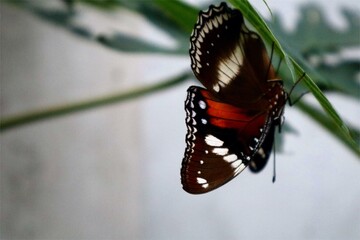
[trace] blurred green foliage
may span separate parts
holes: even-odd
[[[263,20],[246,0],[229,0],[233,5],[241,9],[245,17],[262,36],[267,43],[275,42],[278,57],[285,61],[278,72],[283,79],[288,90],[304,70],[307,74],[303,84],[313,93],[325,111],[321,111],[314,107],[301,101],[294,106],[297,107],[331,133],[352,150],[355,154],[360,155],[359,142],[359,130],[344,123],[321,92],[334,92],[354,98],[358,101],[360,96],[359,91],[360,87],[358,77],[360,66],[359,58],[352,60],[342,58],[340,53],[344,48],[359,47],[360,25],[360,17],[356,12],[349,9],[342,9],[342,14],[347,22],[347,28],[341,31],[336,29],[326,21],[322,9],[315,5],[306,5],[300,9],[300,18],[294,31],[290,32],[285,29],[278,15],[274,14],[271,22],[265,23]],[[78,36],[98,43],[115,51],[135,53],[178,55],[188,56],[189,37],[198,15],[199,9],[178,0],[149,0],[57,0],[63,4],[61,8],[47,8],[42,6],[41,2],[20,0],[16,1],[7,1],[30,12],[46,21],[58,25]],[[79,12],[78,6],[84,4],[91,6],[100,11],[110,12],[125,8],[141,15],[151,23],[174,38],[177,42],[176,47],[170,48],[119,32],[115,32],[110,35],[102,34],[96,34],[90,29],[78,25],[74,19]],[[1,130],[13,127],[52,116],[45,110],[25,114],[1,120]],[[102,101],[106,104],[115,101],[119,102],[124,100],[142,96],[148,93],[174,86],[192,76],[190,71],[185,73],[174,81],[165,82],[165,87],[152,88],[148,91],[139,91],[143,94],[138,94],[125,98],[111,96],[110,101]],[[297,87],[293,98],[307,90],[302,87]],[[93,99],[87,108],[103,105]],[[27,117],[40,113],[44,116],[33,120]],[[331,56],[335,57],[336,61],[329,61]],[[54,109],[60,113],[55,115],[61,115],[61,109]],[[77,110],[76,104],[72,112]],[[283,129],[293,129],[289,126]],[[79,111],[85,108],[78,108]],[[208,7],[203,5],[203,9]]]

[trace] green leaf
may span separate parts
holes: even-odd
[[[20,114],[16,116],[1,118],[0,121],[0,132],[16,127],[35,122],[56,117],[63,116],[68,114],[82,111],[120,102],[122,102],[147,95],[177,85],[188,79],[190,77],[190,73],[186,72],[172,78],[167,79],[167,80],[146,86],[141,87],[107,95],[78,102],[74,102],[69,104],[49,107],[45,109],[37,110],[26,113]]]
[[[278,41],[265,22],[247,0],[230,0],[231,3],[241,11],[244,16],[252,25],[270,46],[273,42],[277,53],[285,62],[291,73],[293,81],[294,83],[305,72],[295,60],[288,52],[292,53],[295,51],[285,51],[279,41]],[[356,150],[352,148],[357,145],[351,136],[348,128],[339,115],[325,96],[311,78],[309,74],[316,74],[316,77],[321,78],[319,73],[318,73],[312,68],[302,59],[300,54],[292,54],[297,56],[297,60],[303,60],[300,62],[302,66],[306,66],[311,72],[305,75],[302,81],[315,97],[328,115],[333,121],[334,125],[346,140],[347,142],[351,142],[353,143],[347,146],[351,147],[355,152]]]
[[[67,1],[72,2],[72,5],[74,5],[74,2],[80,2],[91,5],[100,9],[108,10],[112,10],[118,7],[119,5],[119,1],[117,0],[64,0],[62,1]]]
[[[359,139],[359,130],[355,129],[356,128],[351,128],[351,134],[353,138],[353,139],[357,139],[357,143],[351,139],[349,139],[347,135],[337,127],[331,119],[329,119],[327,115],[323,114],[322,112],[315,108],[310,105],[303,102],[298,102],[297,105],[303,112],[307,114],[317,122],[329,132],[339,139],[357,155],[360,156]]]
[[[198,10],[182,2],[175,0],[170,1],[164,0],[144,1],[139,0],[134,2],[122,2],[122,5],[132,10],[136,10],[156,26],[168,34],[176,40],[178,44],[176,49],[167,49],[150,43],[138,38],[125,35],[121,33],[117,33],[110,37],[103,35],[98,37],[99,42],[114,49],[129,52],[157,53],[170,54],[187,54],[188,48],[189,35],[197,16]]]
[[[328,80],[328,84],[324,86],[320,85],[320,88],[325,91],[333,91],[341,93],[359,99],[360,97],[360,83],[357,79],[357,75],[360,69],[360,65],[359,61],[355,60],[346,60],[334,65],[323,63],[319,64],[316,69],[322,75]]]
[[[199,11],[195,8],[183,2],[176,0],[154,0],[154,2],[159,9],[166,15],[167,15],[169,19],[172,19],[187,35],[191,35],[190,34],[196,21]]]
[[[43,4],[30,1],[13,0],[6,1],[29,11],[46,21],[57,25],[79,36],[92,41],[96,40],[101,44],[114,50],[132,52],[174,54],[187,53],[190,33],[196,21],[198,10],[193,7],[179,1],[156,0],[152,1],[142,0],[62,0],[67,8],[58,10],[42,8]],[[329,53],[338,53],[340,47],[347,47],[358,43],[360,27],[359,15],[350,10],[343,10],[344,15],[348,22],[348,27],[345,31],[339,32],[334,31],[322,17],[322,13],[312,7],[302,9],[302,15],[306,16],[309,11],[318,15],[318,23],[311,27],[306,17],[302,17],[298,26],[293,33],[289,33],[284,30],[277,17],[273,15],[273,22],[269,24],[275,35],[271,32],[268,26],[247,0],[231,0],[234,6],[240,9],[247,20],[255,27],[257,31],[270,46],[274,42],[276,54],[286,63],[280,70],[280,74],[285,81],[285,86],[291,86],[305,71],[306,75],[302,81],[318,100],[327,115],[321,116],[329,122],[320,121],[317,112],[298,104],[299,108],[325,127],[331,124],[331,129],[340,140],[357,153],[358,149],[353,138],[359,139],[359,131],[353,128],[349,130],[315,83],[316,82],[323,90],[339,92],[359,98],[358,90],[359,84],[356,77],[359,67],[359,61],[341,61],[337,64],[333,65],[323,61],[316,65],[309,64],[314,56],[321,59]],[[72,19],[79,13],[76,8],[78,3],[87,3],[99,10],[104,11],[115,10],[119,7],[125,7],[140,14],[152,23],[175,39],[178,44],[176,49],[169,49],[138,38],[119,33],[108,35],[95,36],[92,31],[76,24]],[[79,103],[74,103],[69,106],[63,106],[41,110],[1,120],[0,130],[43,119],[91,108],[112,102],[118,102],[140,96],[144,96],[158,89],[149,87],[150,91],[131,91],[120,94],[116,97],[111,95],[101,98],[89,100]],[[300,83],[293,92],[302,92]],[[169,85],[162,83],[163,89],[172,85],[169,79]],[[318,34],[328,34],[325,38]],[[305,37],[314,39],[301,39]],[[312,32],[306,36],[306,32]],[[284,71],[286,65],[288,70]]]
[[[182,18],[177,15],[175,17],[172,13],[174,9],[180,13],[178,14],[185,14],[185,11],[189,16],[189,12],[186,10],[190,9],[189,11],[193,11],[193,8],[181,2],[175,1],[153,1],[139,0],[133,1],[123,0],[122,5],[130,10],[138,12],[142,15],[150,22],[155,26],[160,29],[165,33],[166,33],[175,40],[177,41],[177,48],[176,52],[182,52],[187,54],[188,50],[189,42],[189,33],[184,30],[184,23],[186,19]],[[169,4],[169,9],[165,8]],[[194,22],[190,24],[193,26]]]
[[[301,16],[293,33],[289,35],[292,45],[298,49],[304,50],[311,49],[317,49],[317,51],[327,51],[330,49],[338,49],[342,47],[358,46],[360,33],[359,15],[354,12],[344,11],[343,12],[347,18],[349,24],[346,30],[338,30],[331,26],[324,16],[323,12],[319,6],[312,4],[306,5],[301,8]]]
[[[356,91],[360,85],[357,79],[357,74],[360,68],[360,59],[347,60],[340,56],[340,49],[347,48],[359,45],[360,25],[360,20],[359,15],[354,12],[347,10],[343,10],[344,18],[347,19],[347,28],[343,30],[336,29],[330,25],[324,18],[321,8],[315,5],[308,5],[301,8],[301,13],[299,21],[294,30],[291,32],[286,31],[276,15],[273,22],[268,23],[272,30],[279,39],[287,45],[291,55],[297,52],[297,55],[301,55],[302,61],[305,59],[318,74],[323,77],[319,78],[311,74],[313,79],[323,91],[337,91],[344,94],[359,98],[360,96]],[[332,62],[328,61],[331,56]],[[299,60],[295,55],[295,60]]]
[[[97,38],[100,43],[115,50],[126,52],[137,53],[152,53],[173,54],[184,54],[184,51],[179,50],[175,49],[170,49],[153,44],[141,39],[136,37],[132,37],[121,33],[117,33],[110,37],[105,35],[101,35]]]

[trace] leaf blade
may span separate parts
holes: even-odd
[[[284,59],[286,64],[290,71],[294,82],[297,80],[296,76],[301,76],[305,71],[301,67],[283,48],[264,20],[260,16],[247,0],[229,0],[234,6],[241,10],[244,16],[256,29],[266,42],[272,44],[273,42],[275,46],[275,50],[279,55],[280,57]],[[347,141],[352,143],[351,146],[356,146],[355,141],[352,137],[348,128],[328,99],[325,96],[309,75],[310,74],[305,74],[303,81],[308,89],[310,90],[321,106],[334,123],[335,127],[339,129],[346,140]],[[321,78],[319,74],[314,71],[311,72],[315,74]],[[304,65],[307,66],[304,60]],[[345,140],[341,139],[343,141]]]

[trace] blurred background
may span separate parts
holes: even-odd
[[[1,176],[0,239],[142,239],[146,240],[193,239],[360,239],[360,158],[331,134],[297,108],[287,106],[285,111],[286,121],[294,131],[282,135],[282,152],[277,152],[277,182],[272,184],[272,156],[269,165],[263,172],[255,175],[246,170],[231,182],[208,194],[196,196],[183,192],[180,181],[180,167],[184,152],[186,130],[184,104],[187,87],[197,83],[192,76],[188,80],[158,92],[126,101],[12,128],[1,132],[0,172]],[[1,1],[1,53],[0,71],[1,77],[1,118],[60,104],[68,104],[157,83],[190,70],[190,60],[187,54],[170,53],[179,46],[177,35],[163,31],[150,21],[128,1],[125,7],[103,8],[92,1],[71,5],[71,1],[39,1],[24,5]],[[298,22],[307,18],[324,19],[339,36],[350,27],[342,8],[350,10],[359,17],[360,5],[352,0],[320,0],[314,1],[296,0],[266,1],[287,32],[296,32]],[[359,129],[360,110],[359,105],[360,61],[359,40],[357,46],[342,47],[336,54],[328,54],[325,60],[335,65],[346,60],[355,63],[353,94],[343,94],[339,91],[328,91],[326,95],[344,120],[351,126]],[[115,33],[122,33],[163,48],[168,53],[120,50],[104,37],[94,40],[92,36],[110,36]],[[258,11],[270,21],[270,14],[263,0],[250,1]],[[82,28],[73,28],[69,22],[62,22],[62,11],[73,12],[72,21]],[[310,93],[301,100],[318,108],[318,104]],[[200,8],[209,5],[207,1],[186,1]],[[314,10],[301,15],[310,9],[308,3],[316,4],[323,14]],[[91,35],[83,29],[91,29]]]

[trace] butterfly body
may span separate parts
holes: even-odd
[[[230,8],[224,3],[217,7],[211,5],[208,11],[201,12],[190,39],[191,43],[190,49],[191,65],[194,74],[206,89],[194,86],[189,88],[185,104],[187,129],[185,154],[182,163],[181,174],[182,184],[185,191],[196,194],[210,191],[219,187],[235,177],[249,165],[252,172],[258,172],[265,166],[272,149],[275,127],[280,124],[285,103],[287,98],[281,80],[277,77],[260,36],[246,27],[241,12]]]

